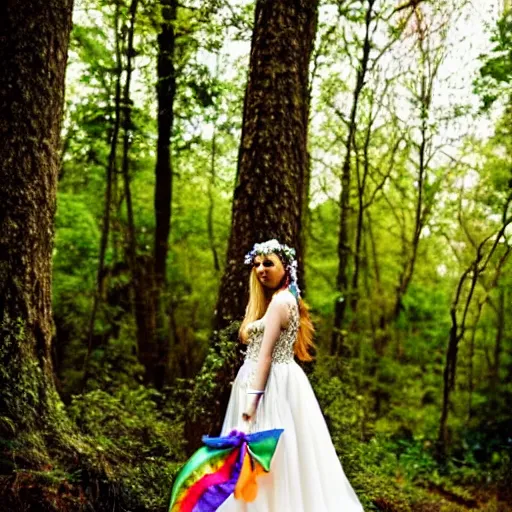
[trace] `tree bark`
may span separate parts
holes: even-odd
[[[243,316],[247,297],[248,270],[243,264],[244,254],[249,251],[254,243],[273,238],[296,248],[300,268],[302,264],[302,252],[301,233],[308,162],[307,133],[309,108],[308,68],[316,31],[318,0],[259,0],[256,5],[249,74],[244,104],[243,125],[232,211],[232,223],[227,255],[227,262],[217,305],[216,326],[220,328]]]
[[[0,188],[0,383],[0,411],[16,424],[16,431],[55,430],[60,409],[53,376],[51,356],[52,321],[51,298],[51,262],[53,245],[57,179],[60,166],[60,133],[64,93],[64,81],[72,16],[72,0],[26,0],[22,2],[6,2],[0,9],[0,60],[2,67],[0,78]]]
[[[244,264],[244,256],[255,243],[274,238],[296,248],[299,266],[299,280],[302,260],[301,233],[308,162],[307,137],[309,108],[308,68],[316,31],[318,0],[257,0],[248,81],[245,94],[242,133],[232,211],[232,222],[225,269],[220,288],[215,321],[217,329],[229,327],[223,333],[230,338],[236,337],[233,320],[242,319],[248,296],[248,271]],[[200,417],[188,417],[186,428],[190,451],[195,448],[202,434],[219,431],[230,393],[229,381],[233,378],[236,356],[227,361],[216,375],[217,387],[206,403],[200,398],[202,412]],[[219,352],[218,341],[213,341],[212,350]],[[197,394],[204,395],[204,389]],[[204,371],[209,371],[205,364]]]
[[[157,37],[158,47],[157,78],[157,117],[158,127],[157,156],[155,172],[156,179],[155,186],[155,218],[156,222],[154,248],[155,272],[156,283],[159,287],[165,282],[166,268],[166,261],[168,250],[168,241],[170,230],[172,190],[172,165],[170,149],[174,114],[173,108],[176,89],[176,84],[174,62],[175,37],[173,24],[176,18],[177,6],[175,0],[161,0],[163,22],[161,26],[161,31]]]

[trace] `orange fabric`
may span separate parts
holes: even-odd
[[[254,461],[254,467],[253,467],[249,453],[247,451],[244,458],[240,475],[235,488],[234,495],[236,499],[242,499],[243,501],[250,502],[254,501],[257,495],[258,488],[256,478],[261,474],[265,473],[264,468],[256,461]]]

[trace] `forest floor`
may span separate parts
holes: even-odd
[[[105,473],[102,478],[83,471],[84,468],[77,466],[74,473],[58,471],[54,468],[49,467],[36,471],[19,470],[9,477],[0,476],[0,511],[5,512],[107,512],[167,512],[167,495],[171,489],[161,489],[161,497],[151,505],[136,498],[139,490],[133,488],[134,484],[127,481],[120,481],[114,476],[115,468],[111,468],[110,479]],[[370,505],[365,505],[365,511],[396,512],[464,512],[469,511],[512,512],[512,493],[508,490],[508,495],[495,489],[490,488],[450,490],[441,486],[431,485],[427,488],[418,488],[414,490],[412,500],[409,491],[402,496],[395,494],[391,496],[371,496]]]
[[[439,486],[432,485],[426,490],[430,499],[419,506],[421,508],[412,508],[413,511],[424,512],[443,512],[470,511],[503,512],[512,512],[512,501],[508,500],[504,501],[502,496],[498,491],[489,489],[484,490],[472,489],[468,490],[462,495]]]
[[[497,512],[512,512],[512,493],[494,488],[458,488],[452,489],[439,485],[430,484],[425,487],[418,487],[405,493],[402,498],[396,494],[391,497],[384,497],[372,496],[370,507],[365,509],[386,512],[459,512],[474,511]]]

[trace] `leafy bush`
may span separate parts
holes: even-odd
[[[120,482],[119,490],[123,504],[130,509],[141,507],[148,510],[167,506],[171,487],[174,476],[185,459],[183,435],[183,424],[176,420],[172,410],[160,410],[158,403],[164,401],[164,397],[157,391],[141,386],[132,389],[123,384],[113,395],[101,390],[90,391],[84,395],[74,396],[68,410],[70,415],[89,438],[90,442],[97,450],[116,463],[112,470],[112,479]]]
[[[158,409],[157,401],[160,397],[160,393],[155,390],[141,385],[132,390],[127,386],[121,386],[115,394],[109,394],[101,390],[95,390],[82,395],[74,396],[69,409],[69,414],[76,422],[84,433],[93,437],[99,449],[109,450],[123,458],[127,457],[136,458],[154,456],[164,457],[173,460],[182,460],[183,456],[182,445],[182,424],[169,421],[164,412]]]

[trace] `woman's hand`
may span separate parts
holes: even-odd
[[[255,421],[255,419],[257,408],[261,395],[262,394],[247,394],[246,404],[244,410],[242,414],[242,420],[247,422],[251,422]]]

